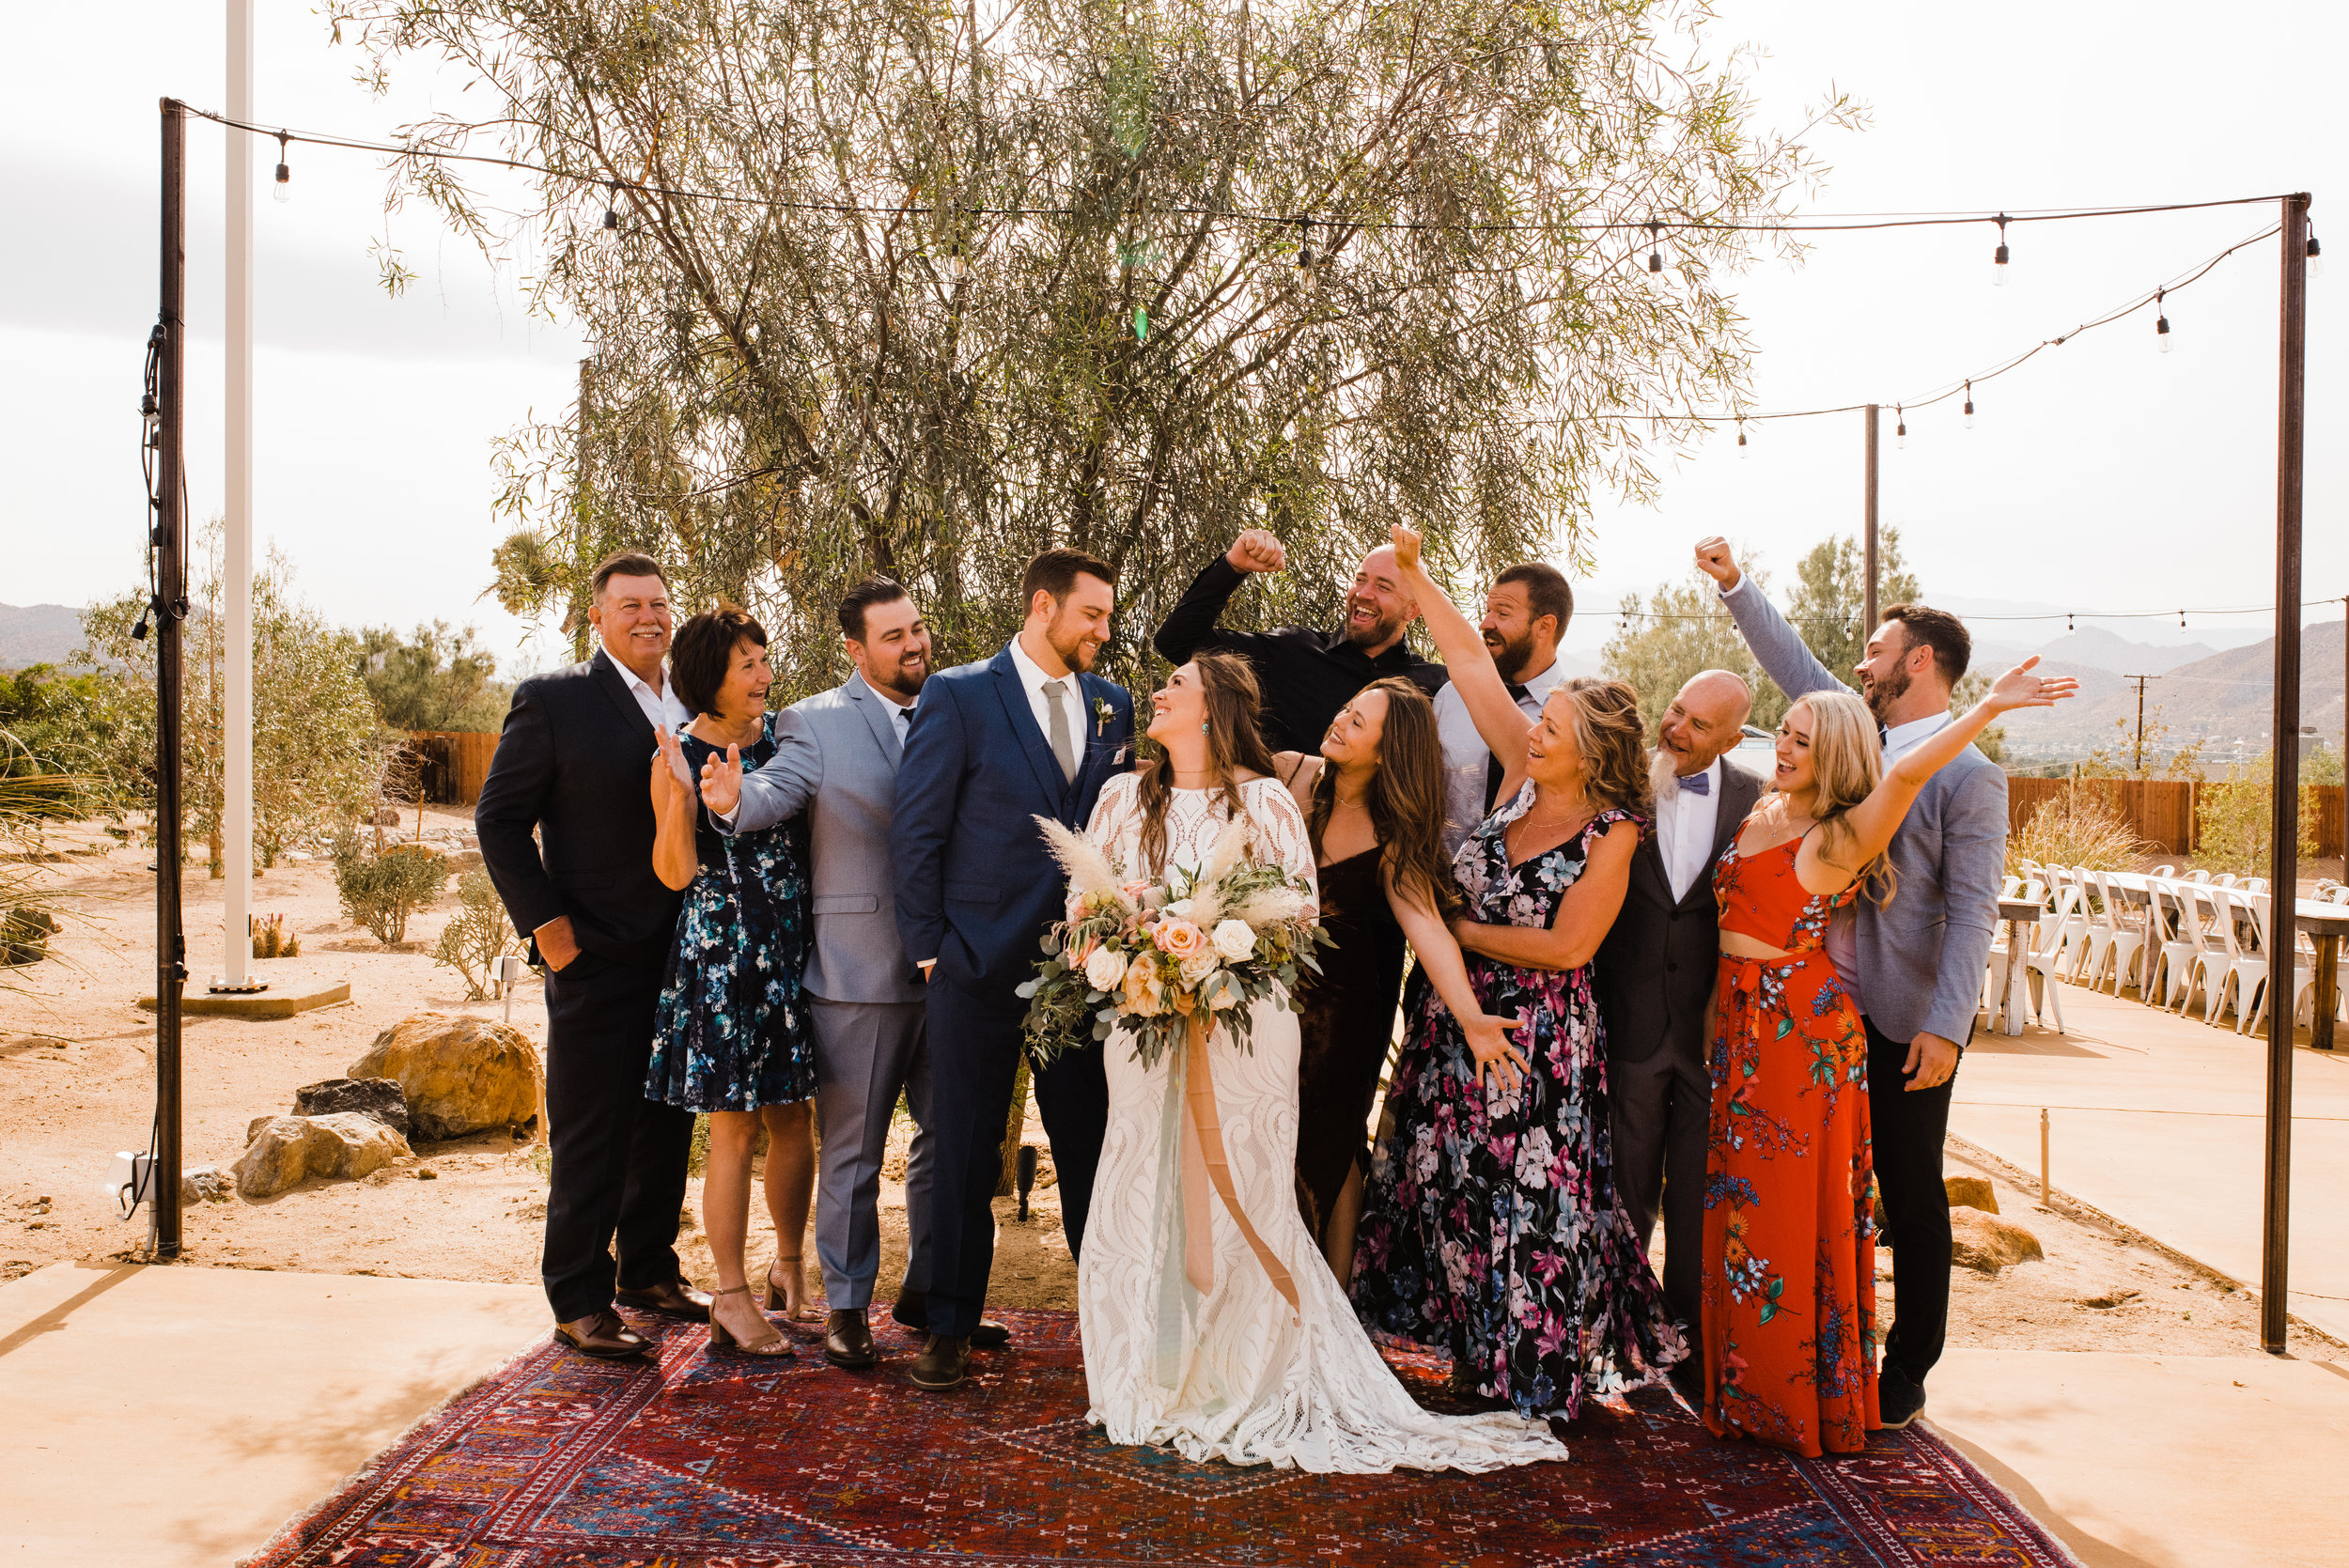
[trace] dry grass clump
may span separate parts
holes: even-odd
[[[2020,875],[2022,862],[2109,871],[2131,869],[2148,848],[2124,820],[2096,793],[2070,788],[2034,812],[2008,840],[2007,871]]]

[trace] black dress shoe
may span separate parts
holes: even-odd
[[[652,1347],[652,1341],[628,1327],[615,1314],[607,1310],[577,1320],[556,1324],[555,1337],[583,1354],[596,1358],[614,1360],[633,1358],[646,1354]]]
[[[1878,1386],[1881,1426],[1887,1430],[1899,1430],[1910,1424],[1924,1409],[1926,1401],[1924,1387],[1888,1364],[1881,1370]]]
[[[918,1388],[931,1391],[951,1389],[964,1381],[968,1374],[970,1342],[969,1337],[932,1334],[925,1349],[910,1370],[910,1380]]]
[[[708,1322],[710,1313],[710,1297],[679,1279],[647,1289],[619,1290],[614,1293],[615,1302],[641,1310],[695,1322]]]
[[[999,1321],[984,1317],[967,1339],[972,1349],[1000,1349],[1010,1342],[1008,1327]],[[918,1298],[901,1297],[891,1309],[892,1319],[900,1326],[920,1331],[928,1329],[925,1304]]]
[[[878,1363],[879,1354],[867,1323],[866,1310],[861,1309],[836,1309],[830,1313],[824,1346],[825,1358],[833,1365],[851,1370],[869,1369]]]

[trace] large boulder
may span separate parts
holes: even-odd
[[[385,1078],[358,1079],[338,1077],[298,1088],[292,1111],[299,1116],[320,1116],[350,1110],[370,1115],[406,1138],[411,1130],[411,1119],[404,1093],[397,1081]]]
[[[1945,1176],[1944,1186],[1947,1204],[1952,1208],[1967,1207],[1993,1215],[2000,1213],[1992,1182],[1986,1177],[1964,1175]]]
[[[358,1112],[344,1112],[317,1117],[275,1116],[256,1123],[249,1147],[230,1168],[240,1195],[250,1201],[277,1195],[311,1177],[353,1179],[365,1176],[412,1153],[403,1137],[373,1117]]]
[[[2044,1259],[2044,1252],[2038,1240],[2029,1230],[2007,1219],[1971,1208],[1960,1206],[1951,1209],[1952,1234],[1952,1264],[1991,1274],[2022,1262]]]
[[[427,1141],[444,1141],[489,1128],[524,1126],[537,1117],[543,1072],[537,1052],[521,1032],[493,1020],[429,1012],[410,1016],[378,1036],[366,1053],[347,1070],[350,1079],[381,1078],[396,1080],[404,1095],[412,1138]]]

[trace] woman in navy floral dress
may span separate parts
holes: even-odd
[[[765,1283],[766,1305],[800,1316],[804,1294],[801,1260],[815,1166],[810,1104],[816,1086],[812,1036],[801,989],[809,919],[802,824],[795,820],[755,832],[723,835],[703,818],[694,784],[704,761],[737,749],[746,770],[769,761],[776,745],[765,698],[771,680],[763,629],[740,609],[725,606],[681,625],[672,644],[672,675],[680,696],[698,715],[678,737],[664,737],[650,784],[658,822],[654,865],[665,883],[686,892],[656,1017],[656,1040],[646,1089],[646,1097],[709,1115],[703,1207],[720,1287],[712,1296],[712,1342],[758,1354],[790,1355],[790,1343],[761,1313],[745,1278],[750,1174],[754,1136],[763,1119],[770,1138],[764,1185],[778,1250]]]
[[[1476,632],[1417,567],[1417,536],[1396,529],[1397,560],[1486,742],[1506,768],[1501,806],[1462,846],[1453,863],[1469,908],[1453,929],[1467,958],[1470,983],[1486,1014],[1518,1018],[1510,1059],[1490,1059],[1470,1047],[1449,1008],[1423,993],[1412,1010],[1370,1176],[1353,1284],[1356,1307],[1370,1327],[1453,1352],[1455,1387],[1538,1416],[1576,1417],[1584,1395],[1646,1384],[1688,1352],[1614,1188],[1606,1093],[1604,1032],[1587,966],[1621,908],[1632,853],[1652,809],[1636,694],[1619,681],[1563,681],[1531,726],[1508,697]]]

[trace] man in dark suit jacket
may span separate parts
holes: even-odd
[[[1711,1093],[1704,1026],[1706,1004],[1718,968],[1719,934],[1711,872],[1765,787],[1762,778],[1728,762],[1751,706],[1744,680],[1727,672],[1707,670],[1685,684],[1661,722],[1652,772],[1657,787],[1657,829],[1635,851],[1625,904],[1594,964],[1606,1034],[1610,1108],[1617,1189],[1643,1243],[1652,1237],[1660,1200],[1665,1234],[1664,1294],[1671,1312],[1693,1331],[1699,1322],[1703,1238],[1703,1195]]]
[[[523,681],[516,691],[474,815],[483,861],[517,929],[531,934],[532,960],[547,969],[547,1100],[552,1164],[541,1274],[561,1338],[587,1354],[614,1359],[644,1354],[651,1343],[620,1322],[614,1303],[706,1320],[708,1298],[685,1284],[674,1245],[686,1189],[692,1114],[645,1098],[655,1011],[681,899],[653,873],[649,768],[658,755],[657,728],[675,732],[690,720],[664,671],[672,624],[664,577],[648,556],[622,551],[596,568],[589,613],[602,646],[586,662]]]
[[[926,973],[935,1148],[932,1182],[931,1281],[924,1310],[930,1341],[910,1374],[919,1388],[950,1389],[966,1376],[971,1336],[980,1324],[992,1261],[999,1155],[1023,1044],[1024,1004],[1014,989],[1035,972],[1042,935],[1065,911],[1065,880],[1034,819],[1040,815],[1081,831],[1106,780],[1132,763],[1132,699],[1124,689],[1087,673],[1111,631],[1115,568],[1080,551],[1051,550],[1031,561],[1021,582],[1029,615],[1016,640],[992,659],[934,675],[926,685],[898,770],[893,862],[896,920],[907,955]],[[1033,1075],[1036,1101],[1050,1141],[1066,1234],[1073,1255],[1081,1246],[1109,1103],[1099,1044],[1064,1053]]]

